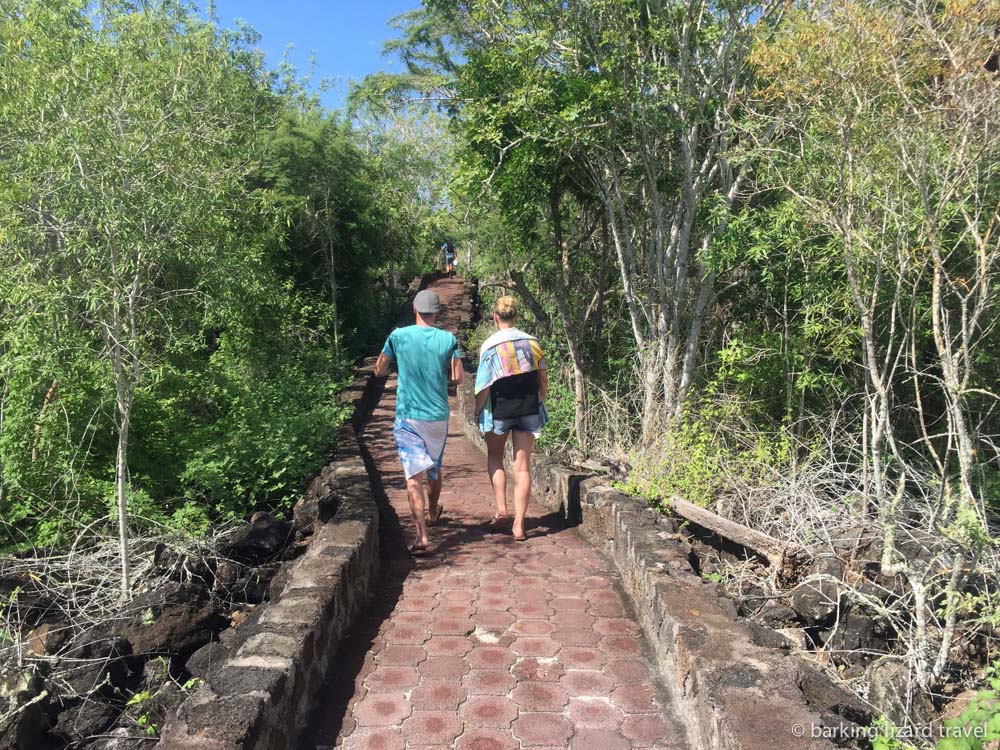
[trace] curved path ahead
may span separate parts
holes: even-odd
[[[538,516],[539,506],[529,506],[528,542],[514,543],[508,527],[496,531],[483,527],[493,508],[483,454],[463,437],[455,404],[445,456],[442,524],[431,529],[434,555],[410,559],[403,546],[412,536],[404,480],[391,437],[396,382],[389,380],[380,403],[365,428],[363,442],[385,491],[382,516],[383,572],[373,603],[345,641],[331,666],[330,683],[323,689],[311,725],[299,747],[309,750],[338,745],[346,749],[443,748],[494,750],[533,748],[624,750],[631,748],[688,748],[682,729],[665,708],[637,626],[616,589],[613,567],[573,530],[563,528],[553,516]],[[440,325],[454,329],[463,287],[458,279],[446,279],[433,284],[447,310]]]

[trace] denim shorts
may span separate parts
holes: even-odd
[[[504,435],[513,430],[528,432],[532,433],[536,438],[540,435],[544,424],[541,414],[528,415],[506,419],[493,419],[491,432],[498,435]]]

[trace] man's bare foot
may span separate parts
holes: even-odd
[[[426,554],[430,551],[430,547],[429,543],[426,542],[422,543],[415,543],[407,547],[407,551],[414,556],[420,556]]]
[[[488,521],[486,525],[491,528],[499,526],[504,523],[510,519],[509,515],[505,513],[496,513],[490,521]]]
[[[435,526],[439,522],[443,512],[443,506],[439,503],[435,509],[431,509],[428,513],[427,520],[427,526]]]

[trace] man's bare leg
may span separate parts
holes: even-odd
[[[424,512],[426,504],[424,481],[425,471],[407,479],[407,495],[416,532],[417,540],[411,549],[418,550],[426,549],[429,545],[429,540]]]
[[[434,526],[439,516],[439,500],[443,485],[443,480],[441,476],[441,468],[438,471],[438,478],[434,479],[428,478],[428,501],[427,510],[428,526]]]

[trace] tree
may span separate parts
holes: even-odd
[[[978,372],[997,320],[992,284],[998,270],[996,165],[1000,147],[996,84],[982,65],[994,45],[986,32],[998,22],[995,5],[975,2],[942,6],[917,2],[887,12],[880,4],[820,3],[791,14],[787,22],[766,35],[753,59],[766,80],[750,123],[763,137],[755,154],[763,166],[762,182],[787,190],[811,224],[826,234],[838,250],[856,318],[864,376],[865,506],[877,513],[885,535],[882,572],[906,574],[914,590],[916,633],[913,657],[919,683],[926,687],[943,678],[956,624],[958,591],[990,538],[976,457],[989,447],[987,417],[997,396]],[[906,560],[894,544],[915,487],[927,494],[923,527],[947,540],[947,562]],[[940,593],[946,601],[943,620],[932,634],[926,604]]]
[[[46,289],[38,301],[50,319],[68,319],[85,334],[82,345],[105,361],[113,388],[116,434],[116,498],[122,558],[122,591],[127,597],[130,585],[127,539],[130,431],[136,392],[161,355],[189,331],[198,302],[220,274],[240,263],[240,235],[258,221],[258,206],[246,187],[258,146],[255,132],[242,124],[273,117],[276,102],[262,84],[258,58],[244,49],[239,38],[203,23],[172,2],[135,10],[129,4],[103,3],[95,19],[83,0],[62,0],[56,3],[6,0],[0,8],[3,56],[0,113],[8,142],[18,146],[5,151],[0,215],[5,226],[4,254],[13,287]]]

